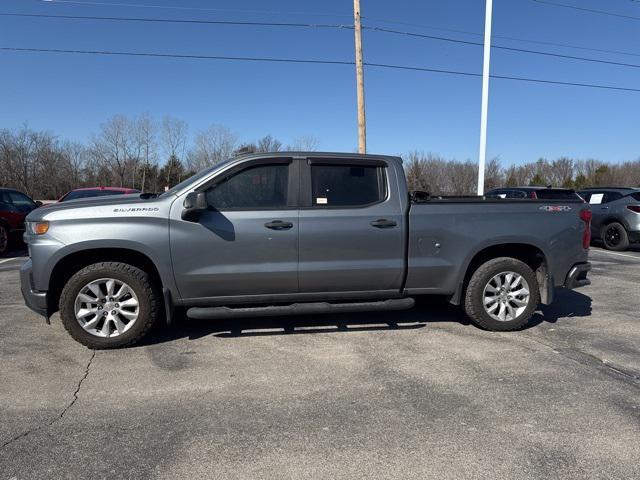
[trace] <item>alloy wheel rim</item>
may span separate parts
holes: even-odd
[[[485,286],[483,293],[483,305],[486,313],[493,319],[502,322],[511,321],[517,319],[525,310],[529,304],[530,300],[530,291],[528,283],[523,276],[515,272],[508,271],[499,273],[490,279]]]
[[[126,332],[135,324],[139,316],[139,303],[138,298],[133,289],[125,282],[112,278],[102,278],[90,282],[81,288],[75,299],[74,310],[76,319],[81,327],[89,334],[103,338],[113,338]]]

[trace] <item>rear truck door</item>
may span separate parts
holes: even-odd
[[[297,269],[298,261],[298,211],[297,202],[299,182],[298,164],[290,158],[264,158],[245,162],[219,174],[206,185],[197,189],[206,192],[208,209],[194,219],[182,219],[184,194],[174,202],[171,213],[170,240],[175,279],[181,295],[184,299],[205,299],[213,297],[244,297],[264,295],[297,293],[298,287]]]
[[[299,235],[300,239],[299,262],[299,289],[301,293],[326,292],[367,292],[372,295],[381,294],[398,294],[403,281],[405,259],[405,219],[403,214],[406,208],[398,191],[398,185],[402,184],[404,192],[404,178],[396,178],[401,165],[388,160],[353,158],[309,158],[301,163]]]

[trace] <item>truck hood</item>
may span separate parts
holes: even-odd
[[[75,218],[80,211],[86,212],[91,211],[94,217],[107,217],[117,209],[123,209],[123,211],[133,211],[133,209],[142,209],[138,211],[152,210],[162,201],[158,198],[145,198],[139,193],[121,195],[87,198],[55,203],[33,210],[26,218],[27,221],[39,221],[52,218],[58,219],[65,218]]]

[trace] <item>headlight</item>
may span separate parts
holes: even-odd
[[[49,221],[40,221],[38,222],[26,222],[26,228],[28,233],[32,235],[42,235],[46,233],[49,229]]]

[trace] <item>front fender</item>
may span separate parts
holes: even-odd
[[[177,291],[171,269],[170,259],[167,247],[160,249],[153,245],[137,241],[122,239],[103,239],[82,241],[67,245],[50,242],[32,245],[32,254],[34,269],[34,283],[37,290],[46,291],[51,290],[50,280],[55,268],[61,261],[70,256],[83,252],[97,252],[117,249],[129,251],[144,255],[153,263],[160,277],[163,287],[168,289],[176,297]]]

